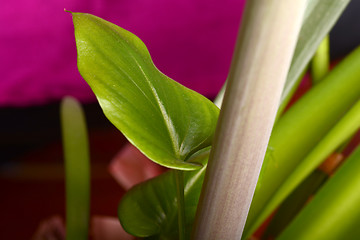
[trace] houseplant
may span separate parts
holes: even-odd
[[[275,126],[272,132],[263,168],[245,227],[244,238],[248,237],[287,196],[334,150],[354,134],[359,127],[359,72],[358,68],[359,50],[355,51],[282,116],[284,109],[299,81],[299,77],[321,41],[348,2],[329,1],[325,4],[320,1],[269,2],[253,1],[247,7],[229,81],[224,107],[222,111],[234,116],[221,118],[219,126],[228,126],[227,130],[215,130],[219,110],[210,101],[170,80],[154,67],[144,44],[132,34],[103,20],[87,14],[73,13],[78,53],[78,68],[94,91],[106,115],[124,134],[130,141],[152,160],[164,166],[174,169],[154,179],[137,186],[126,194],[119,206],[119,218],[125,230],[139,237],[166,239],[189,239],[211,145],[215,133],[215,148],[225,142],[220,149],[221,154],[211,153],[210,161],[212,165],[208,169],[205,192],[200,201],[200,208],[194,232],[194,238],[234,239],[240,238],[265,152],[276,110],[299,30],[303,25],[287,79]],[[237,204],[242,210],[242,215],[232,207],[220,208],[223,201]],[[206,213],[214,208],[214,216],[204,218],[210,222],[204,224],[201,212]],[[224,215],[219,222],[216,217],[220,210],[232,214],[234,218]],[[234,186],[234,188],[219,187],[212,191],[211,180],[224,186]],[[264,81],[270,77],[276,79],[275,89],[270,89],[272,81]],[[236,80],[241,75],[244,79],[255,78],[261,76],[258,81]],[[242,174],[233,171],[233,175],[227,176],[231,169],[238,169]],[[215,159],[227,159],[231,162],[227,164]],[[238,112],[239,106],[250,116]],[[325,19],[323,12],[333,12]],[[225,141],[230,134],[233,138],[232,142]],[[319,26],[310,26],[321,19]],[[231,183],[242,183],[240,188]],[[275,53],[279,61],[270,56]],[[222,196],[232,196],[230,201]],[[348,226],[344,225],[339,234]],[[306,8],[304,22],[302,17]],[[270,33],[274,35],[267,39]],[[240,155],[240,160],[234,161]],[[226,170],[219,173],[226,166]]]

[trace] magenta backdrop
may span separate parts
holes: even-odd
[[[245,0],[225,0],[221,1],[209,0],[180,0],[176,1],[162,0],[61,0],[56,1],[34,0],[4,0],[2,4],[0,18],[2,25],[0,36],[0,64],[1,68],[0,89],[0,106],[22,106],[37,105],[57,101],[65,95],[72,95],[85,102],[94,101],[95,97],[76,69],[76,53],[71,14],[64,12],[64,8],[71,11],[87,12],[96,15],[114,23],[138,35],[147,45],[157,67],[164,73],[182,84],[210,97],[215,95],[225,80],[228,72],[243,7]]]

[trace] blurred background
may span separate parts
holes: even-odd
[[[4,0],[0,17],[3,26],[0,35],[0,65],[2,76],[0,80],[0,204],[1,208],[0,231],[0,239],[30,239],[41,221],[55,214],[64,215],[65,206],[63,157],[61,143],[59,115],[59,103],[62,97],[69,95],[76,97],[84,104],[89,131],[92,167],[92,191],[91,214],[116,216],[117,205],[124,191],[112,178],[107,171],[108,163],[127,141],[105,118],[90,89],[77,71],[76,62],[76,50],[71,15],[63,10],[86,12],[96,15],[114,23],[138,35],[146,44],[157,67],[168,76],[211,99],[215,97],[227,76],[241,15],[245,0],[223,0],[220,5],[219,1],[189,0],[175,1],[155,0],[151,1],[139,0],[92,0],[88,1],[72,0],[57,1],[23,0],[12,1]],[[352,1],[343,15],[330,34],[331,59],[335,62],[355,48],[360,42],[360,1]]]

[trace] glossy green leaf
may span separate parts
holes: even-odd
[[[247,235],[252,233],[261,223],[267,217],[262,212],[275,192],[297,166],[339,120],[347,111],[360,97],[360,47],[355,50],[329,73],[322,81],[309,91],[282,116],[274,127],[272,133],[269,143],[268,153],[263,166],[248,217],[245,229]]]
[[[75,35],[78,54],[78,67],[81,74],[88,83],[94,92],[106,116],[128,139],[134,145],[148,157],[156,163],[170,168],[186,170],[192,170],[202,168],[197,164],[186,161],[191,155],[201,149],[211,145],[217,121],[219,109],[211,102],[201,95],[177,83],[160,72],[154,65],[144,43],[133,34],[109,22],[89,14],[77,13],[72,13],[75,30]]]
[[[360,176],[359,172],[360,166],[360,148],[359,146],[344,164],[317,194],[314,198],[296,218],[284,232],[280,235],[279,240],[285,240],[289,239],[296,240],[305,239],[334,240],[343,239],[352,240],[359,239],[360,233],[359,223],[360,219]]]
[[[84,240],[88,239],[89,220],[90,208],[90,162],[88,142],[87,132],[85,118],[83,111],[79,102],[73,98],[67,97],[63,99],[61,106],[61,117],[63,144],[64,148],[66,185],[66,240]]]
[[[175,170],[171,170],[159,176],[136,186],[126,193],[121,200],[118,210],[118,215],[123,228],[129,233],[138,237],[153,237],[150,239],[167,239],[172,240],[177,239],[178,234],[177,201],[175,174]],[[202,185],[208,158],[209,150],[207,149],[196,154],[189,160],[198,162],[205,166],[201,170],[189,171],[184,172],[184,186],[185,220],[187,231],[187,238],[188,240],[192,225],[194,219]]]

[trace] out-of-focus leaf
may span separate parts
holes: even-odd
[[[321,42],[329,32],[336,22],[350,1],[351,0],[309,0],[299,37],[294,54],[294,55],[281,98],[281,102],[278,111],[282,113],[299,84],[301,80],[299,77],[315,53]]]
[[[264,207],[259,218],[265,218],[272,213],[275,209],[300,183],[306,179],[322,162],[344,142],[350,138],[360,128],[360,99],[331,130],[321,140],[307,156],[296,167],[293,171],[278,188]]]
[[[73,98],[69,97],[65,97],[61,104],[61,113],[62,133],[64,150],[65,164],[66,188],[66,240],[84,240],[88,239],[89,220],[90,208],[90,162],[88,142],[87,132],[85,118],[83,111],[79,102]]]
[[[160,72],[154,65],[144,43],[133,34],[109,22],[89,14],[77,13],[72,13],[75,30],[75,35],[78,54],[78,67],[81,74],[88,83],[94,92],[106,116],[128,139],[135,146],[154,162],[170,168],[184,170],[192,170],[202,168],[199,164],[186,161],[191,155],[201,149],[211,145],[217,121],[219,109],[210,101],[201,95],[177,83]]]
[[[261,214],[275,192],[297,166],[349,109],[360,97],[360,47],[355,50],[338,65],[319,83],[309,91],[298,101],[282,116],[274,127],[269,143],[268,153],[263,166],[248,217],[245,229],[247,235],[251,234],[261,223],[267,217]]]
[[[359,238],[360,230],[359,226],[360,216],[360,176],[359,172],[360,166],[360,148],[359,146],[344,164],[316,195],[312,201],[305,207],[285,231],[280,235],[279,240],[292,239],[292,240],[303,239],[325,239],[330,240],[345,239],[354,240]]]
[[[177,239],[178,235],[177,215],[178,213],[177,209],[175,173],[176,170],[170,170],[162,175],[135,186],[123,196],[118,209],[118,215],[123,228],[129,233],[138,237],[151,237],[151,239],[167,239],[172,240]],[[192,156],[194,157],[189,161],[195,161],[200,163],[205,166],[200,170],[184,172],[184,183],[185,211],[187,234],[190,234],[192,225],[195,215],[205,172],[209,150],[204,150]]]
[[[300,77],[316,51],[320,43],[329,32],[348,4],[349,4],[350,0],[310,0],[308,3],[298,40],[288,75],[281,98],[280,105],[278,111],[278,117],[282,113],[292,97],[302,78]],[[216,99],[216,105],[220,107],[224,96],[225,87],[224,85]]]

